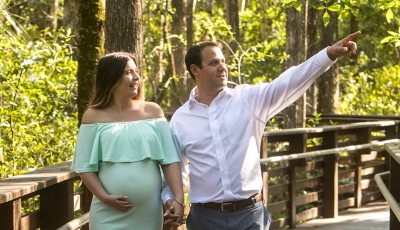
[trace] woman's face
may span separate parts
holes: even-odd
[[[138,94],[138,92],[140,81],[140,76],[139,76],[137,67],[135,63],[131,58],[127,63],[125,67],[124,73],[120,80],[118,82],[115,90],[114,95],[119,95],[123,97],[125,97],[125,96],[130,99],[134,97]]]

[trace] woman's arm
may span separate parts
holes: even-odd
[[[97,175],[97,173],[91,172],[87,172],[85,173],[79,173],[79,175],[83,182],[86,186],[93,194],[95,196],[104,203],[105,203],[121,211],[126,211],[133,207],[132,203],[130,203],[127,196],[121,195],[110,195],[106,192]]]
[[[173,163],[166,165],[162,165],[163,172],[166,180],[174,196],[174,200],[171,202],[173,207],[173,211],[175,215],[178,215],[180,219],[179,218],[178,222],[182,221],[183,217],[184,199],[183,190],[182,177],[181,172],[180,163]]]

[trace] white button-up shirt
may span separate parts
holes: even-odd
[[[272,82],[253,85],[242,84],[232,89],[227,87],[219,93],[209,106],[198,102],[195,98],[197,94],[197,88],[193,89],[187,102],[174,113],[170,123],[171,127],[182,157],[182,173],[184,177],[189,176],[190,185],[189,200],[194,203],[221,202],[245,199],[257,193],[261,192],[262,184],[260,161],[260,146],[266,123],[272,117],[302,96],[315,80],[334,63],[327,55],[328,50],[324,49],[300,65],[288,69]],[[171,197],[167,189],[163,193],[164,202]]]

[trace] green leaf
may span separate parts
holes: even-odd
[[[318,10],[322,10],[321,11],[326,9],[326,6],[321,4],[322,3],[316,2],[318,3],[315,3],[312,7]]]
[[[390,37],[389,35],[388,37],[386,37],[380,41],[381,45],[383,43],[387,43],[391,41],[392,39],[391,35]]]
[[[325,28],[329,23],[330,19],[330,16],[328,12],[329,11],[325,11],[324,15],[323,16],[323,20]]]
[[[387,31],[388,33],[394,37],[400,37],[400,34],[397,33],[393,31]]]
[[[388,22],[389,23],[390,23],[394,16],[393,15],[393,11],[389,8],[386,13],[386,18]]]
[[[341,8],[339,3],[337,2],[335,2],[335,3],[328,7],[328,10],[335,12],[336,12],[340,11],[340,7]]]
[[[302,8],[302,4],[301,1],[298,1],[294,2],[293,6],[296,10],[300,12]]]

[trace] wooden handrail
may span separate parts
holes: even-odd
[[[264,134],[266,136],[274,136],[281,135],[284,133],[288,135],[293,134],[314,133],[319,133],[331,131],[345,130],[358,129],[364,128],[383,127],[396,125],[400,124],[400,120],[392,120],[388,121],[380,121],[362,122],[343,125],[333,125],[317,127],[309,128],[295,128],[291,129],[277,130],[265,131]]]
[[[74,181],[79,178],[76,173],[70,170],[71,165],[71,161],[67,161],[28,173],[0,180],[0,207],[1,225],[2,229],[11,229],[18,230],[39,228],[44,230],[49,229],[54,229],[73,219],[74,211]],[[22,201],[37,195],[39,195],[40,203],[39,201],[40,209],[24,217],[21,211]]]
[[[37,192],[41,190],[49,187],[58,183],[77,177],[76,173],[70,170],[71,166],[71,161],[67,161],[59,164],[54,165],[30,172],[26,174],[18,175],[13,177],[0,180],[0,184],[1,188],[0,193],[0,204],[8,202],[29,194]]]
[[[374,176],[374,178],[379,187],[379,188],[381,191],[383,196],[384,196],[390,207],[396,216],[399,221],[400,221],[400,206],[399,204],[393,196],[390,191],[387,187],[385,183],[383,182],[382,177],[390,175],[390,171],[386,171],[388,172],[379,173]]]
[[[264,158],[260,160],[260,163],[263,164],[288,160],[305,159],[303,158],[314,157],[322,156],[326,155],[335,154],[346,151],[354,151],[364,149],[379,147],[381,147],[389,143],[396,143],[400,141],[399,139],[390,139],[392,140],[388,140],[366,144],[354,145],[343,147],[328,149],[316,151],[312,151],[303,153],[295,154],[291,154],[283,156],[279,156]]]
[[[86,213],[81,216],[73,220],[58,228],[56,229],[59,230],[75,230],[79,229],[83,226],[89,222],[89,213]]]
[[[389,153],[390,157],[389,162],[390,162],[389,166],[390,168],[388,173],[382,175],[389,175],[389,190],[386,186],[381,179],[379,174],[374,176],[378,179],[379,183],[378,185],[381,192],[389,204],[391,209],[390,214],[390,229],[400,229],[400,209],[399,205],[398,200],[400,200],[400,185],[398,181],[398,176],[400,173],[400,141],[397,142],[385,144],[385,150]]]

